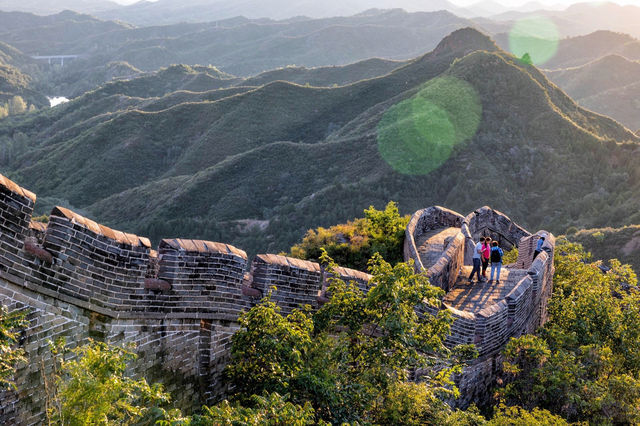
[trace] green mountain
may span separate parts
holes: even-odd
[[[614,258],[620,260],[622,263],[631,265],[636,272],[636,274],[640,273],[640,238],[640,225],[629,225],[617,228],[608,227],[591,229],[583,229],[575,232],[571,232],[567,237],[570,241],[581,243],[588,251],[592,253],[594,259],[601,259],[605,262]]]
[[[311,68],[299,67],[288,67],[266,72],[250,78],[239,78],[223,72],[212,66],[173,65],[154,72],[146,73],[133,69],[125,64],[113,64],[116,68],[138,73],[132,76],[122,77],[110,77],[112,81],[88,93],[81,103],[86,104],[115,95],[140,99],[135,105],[142,110],[161,110],[180,103],[191,102],[211,101],[250,90],[277,81],[284,81],[317,87],[333,87],[339,85],[345,85],[387,74],[407,63],[378,59],[371,59],[340,67],[336,66]],[[83,92],[79,89],[92,83],[97,84],[97,80],[80,79],[74,87],[79,97]],[[98,79],[103,77],[99,74]]]
[[[247,78],[243,81],[243,85],[254,86],[259,86],[271,82],[280,80],[305,85],[309,85],[319,87],[325,87],[337,85],[343,85],[366,79],[382,76],[406,64],[406,61],[395,61],[376,58],[368,59],[344,66],[332,66],[311,68],[291,66],[285,67],[270,71],[267,71],[256,76]]]
[[[256,88],[228,88],[198,93],[211,99],[194,100],[186,91],[154,99],[93,92],[53,110],[0,124],[0,140],[10,143],[18,134],[27,144],[14,160],[3,165],[3,172],[39,194],[39,210],[55,202],[69,205],[115,227],[157,238],[179,236],[223,240],[252,251],[285,250],[309,228],[333,224],[358,216],[370,203],[381,209],[389,200],[397,200],[404,214],[435,203],[466,212],[489,203],[531,229],[541,226],[563,231],[570,225],[588,227],[639,222],[637,147],[640,139],[611,119],[581,109],[537,69],[520,63],[474,29],[456,30],[430,52],[385,75],[338,87],[307,87],[278,80]],[[157,109],[150,104],[168,101],[169,108]]]
[[[547,76],[584,107],[609,116],[617,120],[632,130],[640,129],[640,61],[631,61],[619,55],[610,55],[580,67],[571,68],[546,72]]]
[[[86,92],[94,89],[108,82],[115,80],[129,80],[143,75],[145,73],[125,62],[110,62],[106,64],[94,66],[70,67],[58,69],[49,69],[44,79],[43,84],[50,93],[61,95],[71,98],[79,96]]]
[[[38,67],[32,59],[24,55],[16,49],[4,43],[0,42],[0,105],[3,105],[15,96],[20,96],[29,104],[34,105],[39,108],[50,105],[47,98],[42,94],[36,88],[31,74],[37,73]]]

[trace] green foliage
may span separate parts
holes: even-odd
[[[376,417],[376,423],[386,425],[458,425],[468,425],[485,424],[485,419],[477,412],[472,410],[462,411],[458,410],[452,412],[445,402],[434,393],[430,386],[425,383],[403,382],[398,382],[391,385]]]
[[[377,252],[387,261],[394,264],[403,260],[403,253],[404,231],[409,220],[409,216],[400,216],[396,203],[391,200],[383,210],[377,210],[372,206],[364,210],[366,217],[328,228],[319,227],[315,230],[309,230],[301,242],[291,248],[291,255],[303,259],[319,261],[323,250],[340,265],[360,270],[366,270],[368,260]]]
[[[575,226],[568,227],[565,233],[570,236],[575,234],[579,231],[578,230]]]
[[[48,215],[42,215],[38,216],[32,217],[32,221],[40,222],[43,223],[47,224],[49,221],[50,216]]]
[[[33,105],[27,106],[27,104],[21,96],[13,96],[5,103],[0,105],[0,118],[6,117],[11,115],[15,115],[24,113],[28,111],[35,111],[35,106]]]
[[[126,365],[137,357],[129,348],[123,348],[92,341],[85,345],[69,350],[62,340],[51,344],[51,350],[54,360],[54,368],[51,376],[44,376],[47,395],[47,416],[50,424],[65,425],[109,425],[143,423],[152,423],[152,419],[158,415],[159,407],[169,402],[169,395],[163,392],[161,385],[157,384],[149,385],[145,379],[135,380],[125,375]]]
[[[303,406],[290,403],[286,397],[281,396],[277,393],[273,393],[263,396],[254,395],[250,398],[253,408],[246,407],[239,405],[232,405],[226,400],[212,407],[204,407],[202,414],[184,418],[178,417],[171,417],[157,423],[161,425],[212,426],[232,425],[237,426],[256,426],[260,425],[279,426],[286,426],[322,425],[326,423],[316,421],[314,411],[310,404],[306,402]]]
[[[626,264],[630,264],[634,269],[636,273],[640,273],[640,258],[637,254],[637,248],[640,241],[640,225],[629,225],[617,228],[609,227],[590,229],[583,229],[579,230],[574,227],[574,232],[567,231],[567,239],[572,242],[579,243],[587,250],[592,253],[594,258],[601,259],[605,261],[615,258]]]
[[[595,424],[639,423],[640,391],[640,297],[637,288],[637,279],[630,267],[612,259],[610,272],[602,273],[599,262],[589,262],[589,256],[580,245],[561,239],[557,242],[555,260],[554,293],[549,305],[550,320],[537,336],[525,336],[512,340],[505,349],[505,371],[507,384],[500,392],[509,405],[518,405],[528,409],[544,408],[571,421],[588,421]]]
[[[285,393],[289,391],[290,383],[301,371],[304,367],[305,358],[312,345],[313,322],[306,311],[295,310],[284,318],[279,312],[280,308],[270,300],[270,294],[258,305],[240,316],[239,323],[242,329],[234,334],[232,340],[231,361],[226,369],[235,390],[239,395],[249,397],[253,394],[261,395],[266,392]]]
[[[348,283],[332,275],[336,265],[325,252],[321,257],[331,277],[327,291],[331,299],[314,314],[297,310],[284,318],[269,297],[240,318],[243,328],[234,335],[231,361],[226,371],[235,393],[234,398],[247,404],[255,404],[253,394],[266,395],[272,392],[288,392],[294,404],[311,404],[318,419],[331,422],[384,422],[404,416],[408,424],[415,424],[441,414],[443,419],[451,411],[438,397],[458,394],[450,375],[460,371],[465,361],[476,354],[468,345],[451,351],[442,344],[452,321],[446,310],[435,316],[419,315],[415,309],[424,303],[439,305],[442,290],[429,285],[425,275],[415,274],[409,265],[400,263],[392,267],[376,253],[370,261],[369,271],[373,275],[369,291],[365,293],[353,282]],[[419,385],[405,383],[410,368],[425,368],[425,382]],[[373,218],[380,230],[390,224]]]
[[[520,61],[524,64],[529,65],[533,65],[533,61],[529,53],[524,53],[520,59]]]
[[[561,417],[553,414],[546,410],[542,410],[535,408],[529,411],[517,406],[510,406],[500,405],[490,422],[485,423],[488,426],[562,426],[570,424]]]
[[[21,96],[13,96],[8,103],[8,107],[9,115],[21,114],[27,111],[27,105],[24,100]]]
[[[518,250],[516,246],[509,251],[504,253],[503,260],[503,264],[507,265],[516,262],[518,258]]]
[[[4,306],[0,306],[0,391],[4,389],[11,388],[15,389],[15,385],[12,380],[16,363],[27,361],[24,357],[24,352],[21,348],[17,348],[18,341],[20,333],[20,329],[27,325],[24,313],[19,311],[11,312]]]

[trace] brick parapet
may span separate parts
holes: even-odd
[[[413,214],[405,230],[405,237],[403,249],[404,253],[404,260],[407,261],[411,258],[414,262],[414,268],[417,273],[426,269],[421,261],[416,244],[417,240],[428,231],[443,227],[461,227],[465,221],[463,216],[449,209],[438,206],[433,206],[418,211]]]
[[[487,206],[483,206],[466,216],[464,221],[468,227],[467,242],[468,248],[464,263],[471,266],[472,262],[473,246],[481,236],[489,236],[498,242],[500,246],[506,251],[510,250],[514,247],[519,247],[519,243],[523,237],[527,237],[531,235],[530,233],[516,223],[503,213]]]
[[[59,208],[53,208],[42,245],[45,250],[52,254],[54,261],[52,265],[41,265],[43,285],[57,287],[57,291],[90,303],[102,308],[116,311],[123,310],[141,310],[145,306],[139,305],[144,293],[144,280],[149,264],[150,243],[131,234],[118,233],[102,226],[96,226],[95,222],[83,221],[78,220],[79,215],[67,213]]]
[[[449,306],[446,307],[454,319],[451,336],[447,340],[447,344],[474,343],[479,352],[480,358],[496,356],[510,338],[533,332],[547,320],[547,303],[552,291],[552,282],[554,270],[553,263],[553,255],[555,248],[555,237],[547,232],[549,236],[543,247],[543,252],[532,262],[528,270],[524,271],[512,269],[510,273],[521,277],[505,297],[496,303],[486,306],[475,314],[459,311]],[[473,341],[469,341],[472,330],[474,334]]]
[[[458,233],[455,237],[446,243],[446,247],[442,255],[434,265],[428,269],[427,274],[431,284],[439,287],[446,291],[453,287],[458,278],[461,269],[464,264],[464,260],[466,239],[462,233]]]
[[[198,240],[166,239],[161,241],[158,252],[158,272],[157,279],[166,282],[171,289],[163,292],[153,292],[147,296],[152,302],[153,309],[168,309],[173,313],[217,314],[222,318],[233,320],[245,309],[249,307],[249,301],[243,297],[242,288],[247,261],[246,253],[230,245]]]
[[[322,289],[323,273],[318,263],[272,254],[261,254],[256,256],[252,264],[251,273],[253,280],[252,286],[260,291],[264,295],[268,294],[274,286],[276,290],[272,291],[271,299],[281,307],[283,313],[289,313],[294,309],[306,305],[315,308],[319,307],[318,296]]]
[[[460,268],[464,264],[465,242],[465,237],[462,232],[465,224],[463,216],[449,209],[438,206],[433,206],[418,211],[412,216],[405,230],[404,253],[404,261],[412,260],[415,272],[419,273],[426,269],[421,260],[416,243],[420,237],[431,230],[447,227],[461,228],[461,233],[445,242],[445,248],[440,258],[426,271],[432,285],[437,286],[447,291],[451,288],[457,279]]]
[[[323,280],[320,266],[316,263],[273,255],[259,255],[253,262],[254,276],[246,277],[247,257],[245,252],[230,245],[206,241],[174,239],[161,241],[158,251],[152,250],[148,239],[114,230],[62,207],[52,209],[48,225],[30,221],[36,196],[0,175],[0,277],[21,286],[112,318],[200,318],[235,321],[238,315],[266,294],[273,285],[280,289],[274,297],[287,311],[303,303],[316,307]],[[356,281],[364,291],[370,278],[367,273],[339,267],[335,270],[343,279]]]

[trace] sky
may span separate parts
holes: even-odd
[[[586,2],[591,2],[596,3],[595,1],[591,1],[585,0],[586,1],[566,0],[534,0],[538,3],[541,3],[547,5],[562,5],[566,7],[570,5],[575,3]],[[533,0],[497,0],[497,2],[505,6],[510,7],[516,7],[532,1]],[[640,0],[608,0],[608,1],[620,4],[628,4],[638,6],[640,6]],[[462,6],[467,6],[477,2],[480,0],[450,0],[455,4]]]
[[[574,0],[534,0],[538,2],[549,5],[559,5],[568,6],[574,3],[581,2]],[[498,3],[508,7],[517,7],[533,0],[497,0]],[[468,6],[481,0],[449,0],[453,3],[460,6]],[[640,0],[608,0],[620,4],[628,4],[638,6],[640,6]],[[121,4],[131,4],[140,0],[112,0]],[[181,0],[184,2],[188,2],[188,0]],[[149,1],[156,1],[154,0],[146,0]],[[428,3],[428,0],[424,1]]]

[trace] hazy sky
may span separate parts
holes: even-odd
[[[567,6],[574,3],[581,2],[574,0],[536,0],[537,2],[550,5],[562,5]],[[497,2],[509,7],[510,6],[518,6],[529,2],[532,0],[496,0]],[[451,2],[460,6],[466,6],[475,3],[481,0],[450,0]],[[640,6],[640,0],[607,0],[620,4],[628,4]],[[136,2],[139,0],[112,0],[121,4],[131,4]],[[155,0],[146,0],[150,2]],[[185,2],[189,0],[181,0]],[[424,1],[428,3],[428,0]]]
[[[596,1],[591,1],[561,0],[535,0],[536,2],[545,4],[550,5],[561,5],[568,6],[574,3],[588,2],[591,3],[599,3]],[[531,1],[532,0],[498,0],[496,2],[508,7],[518,6],[522,5]],[[620,4],[629,4],[633,5],[640,6],[640,0],[608,0],[608,1]],[[463,6],[469,5],[478,2],[478,0],[449,0],[458,5]],[[604,1],[600,1],[601,4]]]

